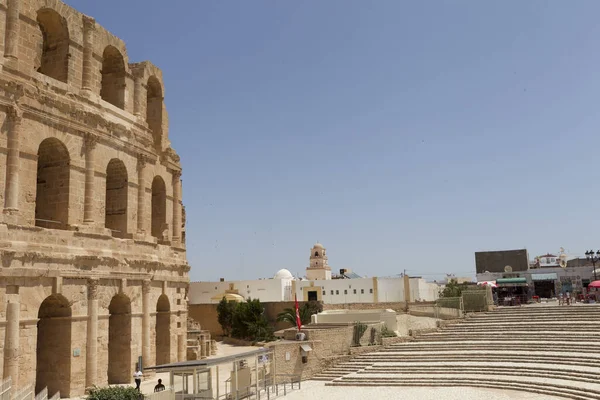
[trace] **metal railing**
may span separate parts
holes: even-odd
[[[275,398],[281,395],[286,396],[288,391],[297,390],[301,389],[301,376],[292,374],[277,374],[274,380],[273,376],[269,376],[268,378],[259,380],[258,384],[255,382],[251,385],[247,387],[241,387],[236,391],[228,391],[226,388],[226,393],[218,397],[218,400],[239,400],[243,399],[252,400],[259,400],[263,399],[270,400],[271,397]],[[203,398],[195,395],[194,400]],[[205,399],[213,399],[213,397],[208,397]]]
[[[12,396],[12,400],[33,400],[34,398],[34,389],[33,384],[30,384],[16,391],[14,395]]]
[[[144,395],[144,400],[173,400],[175,399],[175,395],[173,387],[167,387],[165,390],[146,395]]]
[[[46,386],[44,389],[37,394],[35,396],[35,400],[48,400],[48,391]]]
[[[10,396],[11,392],[12,382],[10,377],[9,377],[4,380],[0,381],[0,400],[10,400]]]

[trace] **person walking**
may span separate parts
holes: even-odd
[[[143,375],[143,373],[139,370],[138,370],[133,375],[136,386],[136,388],[138,391],[139,393],[141,390],[141,383]]]

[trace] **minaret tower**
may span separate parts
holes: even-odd
[[[317,242],[311,250],[309,267],[306,270],[306,275],[309,280],[327,280],[331,279],[331,269],[328,264],[328,258],[326,254],[326,250],[323,245]]]

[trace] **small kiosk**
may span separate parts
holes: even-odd
[[[273,384],[273,378],[275,374],[275,364],[273,360],[273,349],[260,348],[248,352],[228,356],[180,362],[156,366],[148,368],[158,373],[169,373],[169,389],[174,395],[174,400],[237,400],[250,398],[259,399],[262,393],[265,399],[269,397],[269,389]]]
[[[512,306],[527,304],[529,297],[528,298],[529,288],[526,278],[522,277],[506,277],[504,278],[500,278],[496,280],[497,287],[498,303],[499,305]]]

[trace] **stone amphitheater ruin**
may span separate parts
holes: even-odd
[[[515,398],[523,398],[523,392],[537,394],[542,398],[561,398],[583,400],[600,399],[600,385],[597,378],[600,373],[597,357],[600,352],[596,345],[600,344],[600,305],[576,305],[567,307],[545,306],[506,307],[492,312],[470,314],[465,320],[446,321],[435,331],[418,335],[410,341],[395,344],[376,352],[361,354],[351,360],[339,364],[317,375],[314,379],[326,381],[327,387],[364,388],[405,388],[405,392],[411,392],[410,388],[427,387],[433,388],[462,387],[518,391]],[[374,398],[397,398],[385,396],[375,391],[369,394]],[[445,399],[464,398],[456,395],[446,395]],[[331,392],[326,392],[327,398],[335,398]],[[494,398],[494,393],[487,393],[486,398]]]
[[[181,196],[181,162],[169,142],[167,113],[163,104],[164,88],[161,71],[150,62],[130,63],[124,43],[90,18],[57,0],[0,0],[0,55],[0,166],[0,194],[3,211],[0,226],[0,372],[17,387],[35,382],[36,393],[47,386],[50,394],[60,391],[62,398],[82,395],[87,386],[130,382],[140,355],[145,366],[186,359],[188,265],[186,256]]]

